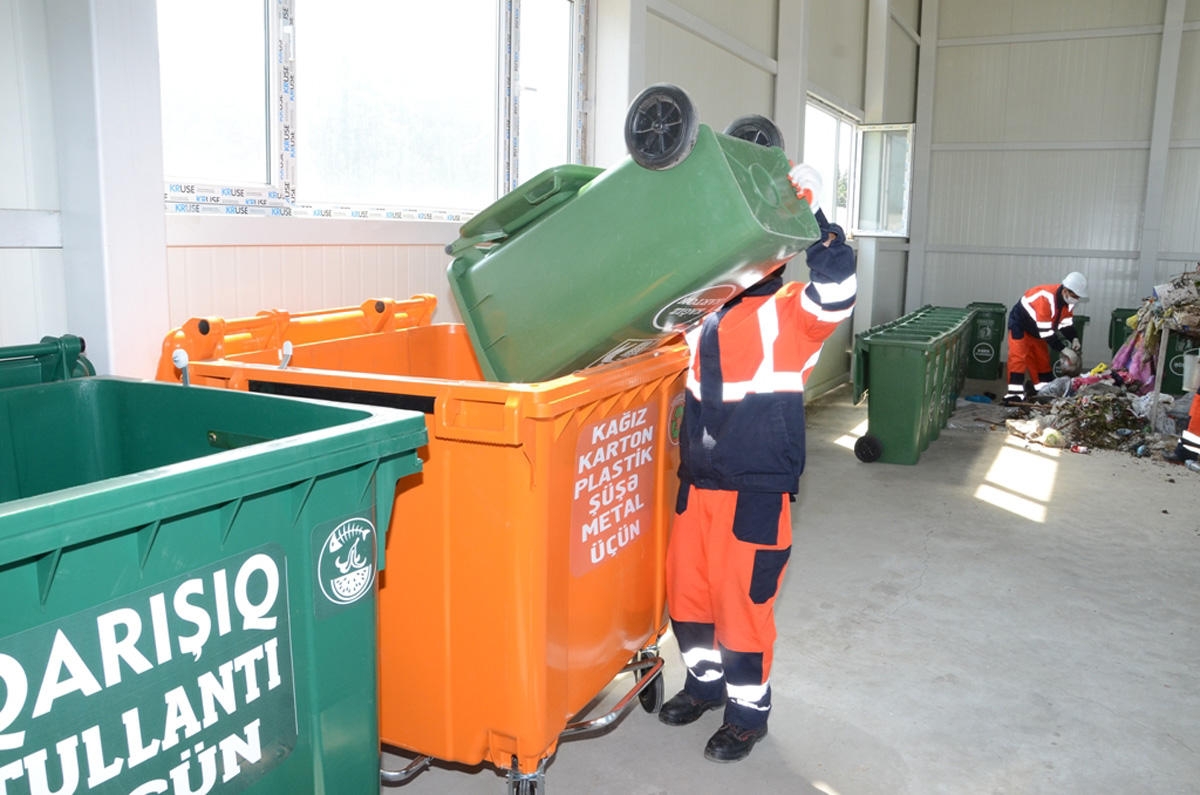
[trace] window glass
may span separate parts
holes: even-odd
[[[519,32],[519,91],[517,157],[517,182],[524,182],[549,167],[572,162],[572,115],[574,83],[571,62],[574,43],[572,36],[573,7],[569,0],[522,0],[520,7]]]
[[[912,124],[867,126],[860,129],[862,137],[858,221],[855,229],[866,234],[896,236],[908,236],[908,214],[911,177],[911,148]]]
[[[850,210],[853,196],[856,135],[854,122],[850,119],[836,114],[823,106],[810,102],[806,107],[804,160],[818,169],[823,177],[823,194],[820,198],[820,205],[827,219],[850,229]]]
[[[270,83],[267,60],[267,3],[247,0],[206,0],[202,3],[190,3],[179,0],[159,0],[157,7],[162,114],[164,171],[167,178],[244,185],[264,185],[269,182],[270,128],[268,117]]]
[[[479,210],[494,200],[497,190],[498,130],[497,77],[498,8],[494,0],[442,0],[436,3],[395,2],[391,0],[295,0],[296,94],[296,199],[303,204],[364,204],[378,206],[414,206]]]

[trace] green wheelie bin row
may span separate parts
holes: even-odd
[[[0,391],[0,659],[0,762],[5,792],[163,793],[167,792],[358,793],[378,791],[376,588],[397,482],[422,468],[416,452],[427,440],[420,413],[376,407],[354,407],[211,388],[92,376],[69,378],[71,366]],[[0,368],[33,372],[44,345],[0,350]]]
[[[860,460],[914,465],[930,442],[937,439],[954,409],[956,400],[962,389],[970,359],[970,330],[976,309],[927,306],[856,335],[854,346],[853,383],[855,404],[868,397],[868,431],[854,446]]]

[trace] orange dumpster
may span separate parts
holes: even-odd
[[[340,322],[308,315],[302,342],[275,335],[262,347],[197,342],[200,323],[193,319],[165,338],[158,377],[177,381],[186,374],[171,362],[176,348],[189,351],[186,377],[194,384],[341,401],[399,406],[424,412],[430,443],[419,450],[422,472],[398,484],[379,595],[379,722],[382,743],[429,757],[470,765],[485,761],[520,778],[539,774],[561,737],[589,724],[571,722],[623,669],[637,673],[637,692],[645,709],[657,710],[662,686],[656,643],[667,626],[663,564],[677,485],[678,433],[687,351],[677,342],[637,356],[536,384],[485,382],[464,325],[420,323],[345,336]],[[224,351],[220,357],[196,360],[190,351]],[[280,348],[291,342],[287,366],[280,365]],[[352,309],[328,310],[329,318],[341,318]],[[227,321],[223,328],[238,330],[243,321]]]

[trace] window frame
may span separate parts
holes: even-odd
[[[267,145],[270,180],[267,184],[221,184],[196,180],[171,179],[164,182],[164,208],[167,216],[236,216],[428,221],[461,223],[485,208],[369,207],[365,205],[300,204],[295,198],[296,158],[292,145],[296,128],[295,97],[296,89],[291,76],[295,74],[294,17],[293,0],[263,0],[268,18],[264,57],[269,77],[268,100],[278,113],[267,107],[270,126]],[[497,172],[496,199],[517,187],[518,142],[510,132],[518,129],[519,102],[514,87],[518,85],[520,0],[497,0],[500,36],[496,55],[499,66],[497,84]],[[561,0],[572,4],[570,83],[573,88],[570,117],[563,122],[570,125],[571,163],[581,163],[586,149],[585,119],[587,51],[587,0]]]
[[[858,179],[853,212],[851,216],[854,220],[854,235],[864,237],[895,238],[905,239],[909,237],[911,214],[913,147],[915,136],[915,123],[902,123],[900,124],[866,124],[858,125]],[[903,130],[906,134],[907,148],[903,178],[903,220],[902,229],[895,231],[887,229],[867,228],[863,227],[862,208],[863,186],[867,170],[864,162],[867,156],[866,136],[876,134],[883,134]],[[876,186],[878,194],[882,197],[886,192],[885,188],[887,180],[893,175],[888,171],[884,154],[881,150],[881,157],[884,161],[879,168],[880,184]]]
[[[812,163],[812,153],[805,151],[805,160],[822,170],[822,176],[828,179],[833,179],[833,191],[835,206],[837,193],[837,167],[842,136],[840,126],[844,124],[849,126],[852,149],[848,158],[849,172],[846,176],[846,188],[848,193],[844,219],[838,219],[836,210],[832,218],[829,212],[824,213],[831,223],[838,223],[847,229],[848,235],[853,236],[857,197],[859,158],[859,137],[857,133],[860,123],[858,119],[848,112],[810,92],[806,97],[805,109],[806,117],[805,125],[807,130],[807,113],[811,107],[834,118],[839,124],[838,133],[835,137],[834,170],[832,174],[826,174],[820,167],[824,164]]]

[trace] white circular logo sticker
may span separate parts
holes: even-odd
[[[351,604],[370,592],[375,579],[376,536],[373,524],[365,518],[354,518],[342,522],[331,532],[322,545],[317,568],[321,589],[326,598],[337,604]]]
[[[989,362],[995,358],[995,350],[991,344],[987,342],[979,342],[974,348],[972,353],[975,361],[983,363]]]
[[[695,291],[680,298],[659,310],[653,321],[654,328],[668,332],[683,331],[700,322],[705,315],[719,308],[737,293],[738,287],[732,284],[717,284]]]

